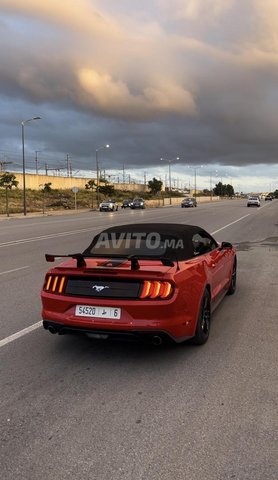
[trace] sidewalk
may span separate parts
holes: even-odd
[[[23,215],[23,213],[11,213],[9,217],[5,214],[0,214],[0,221],[3,220],[7,220],[20,219],[38,217],[46,217],[64,215],[78,215],[79,213],[83,213],[96,211],[98,210],[94,210],[86,208],[88,209],[67,210],[52,210],[47,211],[43,214],[42,212],[28,212],[26,216]]]

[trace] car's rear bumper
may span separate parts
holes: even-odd
[[[159,345],[163,343],[180,343],[191,338],[193,336],[175,337],[168,332],[161,330],[115,330],[99,328],[90,328],[68,325],[43,319],[43,327],[51,333],[60,335],[67,334],[85,334],[93,338],[100,339],[108,339],[131,340],[143,341],[149,343],[156,345]]]
[[[137,332],[144,332],[152,335],[160,331],[176,341],[182,341],[186,338],[194,336],[199,308],[199,304],[198,297],[190,297],[190,300],[186,301],[185,295],[179,295],[177,289],[174,294],[170,299],[160,300],[109,299],[76,297],[63,295],[60,296],[55,294],[43,291],[41,292],[42,304],[42,319],[49,324],[57,324],[59,330],[75,330],[88,332],[111,331],[118,335],[124,332],[137,336]],[[107,318],[91,317],[76,315],[76,305],[95,306],[121,308],[120,318]]]

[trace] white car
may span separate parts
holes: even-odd
[[[118,209],[118,205],[115,200],[109,200],[111,199],[104,201],[99,205],[99,211],[117,211]]]
[[[248,198],[247,207],[253,206],[260,207],[260,198],[257,196],[251,196]]]

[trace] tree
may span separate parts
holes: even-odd
[[[161,191],[163,183],[162,181],[158,180],[155,178],[151,179],[153,180],[148,181],[148,187],[153,195],[155,195],[159,192]]]
[[[43,202],[42,206],[43,210],[43,215],[45,212],[45,195],[46,193],[50,193],[52,189],[51,188],[52,183],[50,182],[47,183],[38,185],[41,187],[42,187],[43,198]]]
[[[95,180],[89,180],[88,183],[85,184],[85,189],[93,191],[92,192],[92,207],[90,208],[94,208],[94,191],[96,191],[97,187],[97,183],[96,185]]]
[[[46,183],[45,183],[43,187],[43,191],[46,193],[50,193],[52,189],[51,188],[52,183],[50,182]]]
[[[234,195],[234,189],[232,185],[228,184],[226,185],[221,182],[217,183],[219,184],[216,184],[214,189],[213,190],[214,194],[217,196],[228,196],[230,197]]]
[[[225,185],[226,189],[225,190],[225,195],[229,196],[230,197],[234,196],[235,193],[234,190],[233,186],[229,184]]]
[[[88,183],[85,184],[85,189],[89,190],[93,190],[92,191],[96,189],[97,185],[96,186],[95,180],[89,180]]]
[[[7,172],[0,174],[0,188],[5,188],[6,194],[6,213],[8,217],[9,215],[9,209],[8,194],[8,190],[10,190],[14,187],[17,188],[19,182],[16,180],[16,176],[14,174]]]
[[[223,186],[222,182],[218,182],[215,186],[215,188],[213,190],[214,195],[217,196],[222,196],[223,194]]]
[[[99,186],[99,191],[100,193],[105,195],[106,196],[112,196],[114,193],[114,186],[112,185],[107,185],[103,186]]]

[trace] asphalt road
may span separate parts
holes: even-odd
[[[268,480],[277,478],[277,388],[278,234],[278,201],[266,203],[259,209],[246,207],[246,201],[225,201],[217,204],[203,204],[194,209],[169,208],[140,211],[121,211],[113,213],[88,212],[75,215],[2,220],[0,224],[0,371],[1,479],[6,480],[87,480],[227,480]],[[234,296],[226,297],[214,313],[210,339],[202,348],[187,344],[157,348],[132,343],[100,342],[85,338],[52,336],[40,327],[40,302],[39,293],[48,264],[44,261],[44,252],[60,254],[81,251],[88,245],[93,235],[109,225],[133,222],[158,222],[199,224],[218,239],[236,243],[238,251],[238,289]]]

